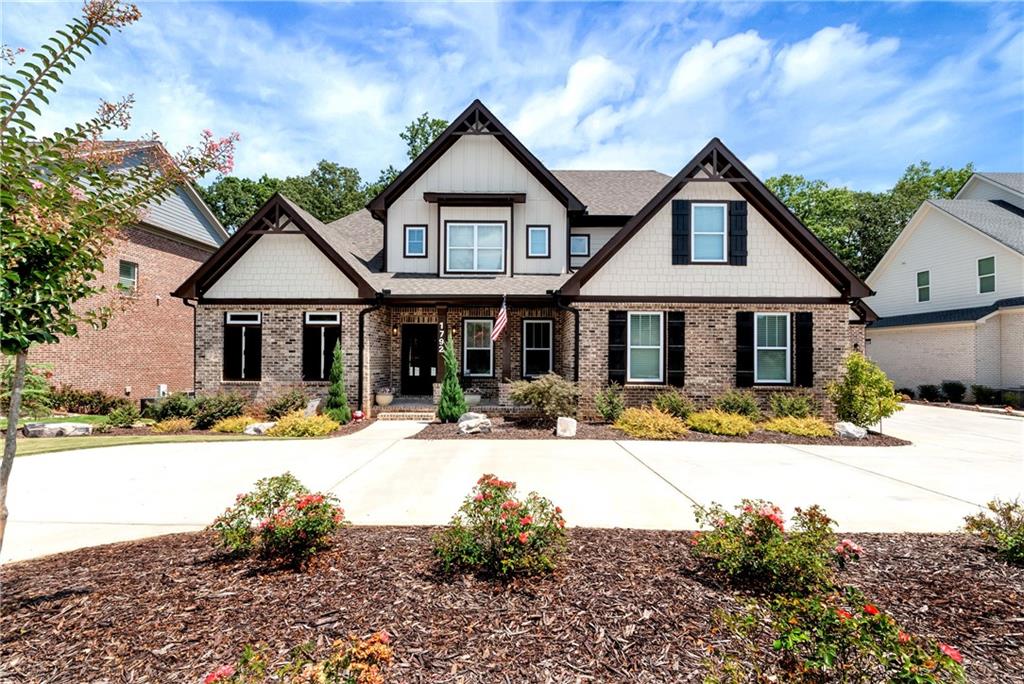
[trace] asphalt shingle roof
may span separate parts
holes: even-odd
[[[928,201],[933,205],[1010,248],[1024,255],[1024,210],[1006,202],[999,200],[936,199]]]
[[[577,197],[587,206],[587,213],[591,215],[635,215],[672,178],[654,170],[556,170],[551,172]]]
[[[903,326],[911,326],[976,321],[999,309],[1020,306],[1024,306],[1024,297],[1016,297],[999,300],[990,305],[986,306],[928,312],[885,317],[881,318],[869,324],[871,328],[881,328]]]

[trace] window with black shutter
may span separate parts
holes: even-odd
[[[754,383],[754,312],[736,312],[736,374],[735,379],[737,387],[751,387]]]
[[[627,348],[627,311],[610,311],[608,315],[608,384],[615,383],[622,385],[626,384]]]
[[[673,265],[681,265],[690,263],[691,258],[690,249],[690,220],[691,202],[686,200],[672,200],[672,237],[671,252]]]
[[[307,312],[304,317],[303,338],[303,367],[302,376],[304,381],[323,381],[328,379],[333,361],[333,351],[340,339],[341,325],[341,313],[321,312]]]
[[[792,314],[795,329],[794,340],[794,369],[795,385],[802,387],[813,387],[813,312],[795,312]]]
[[[747,203],[743,201],[729,201],[729,230],[728,234],[729,248],[729,265],[747,265]]]
[[[666,376],[667,384],[680,387],[684,385],[685,377],[685,313],[681,311],[670,311],[665,313],[666,319]]]
[[[225,316],[224,338],[223,379],[229,381],[257,381],[261,379],[262,338],[261,334],[262,315],[258,312],[227,312]]]

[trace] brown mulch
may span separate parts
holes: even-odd
[[[884,446],[902,446],[911,444],[911,442],[887,435],[871,432],[862,441],[834,436],[818,438],[797,436],[763,430],[757,430],[746,437],[713,435],[690,430],[672,441],[790,444],[799,445]],[[492,429],[491,433],[459,434],[455,424],[431,423],[410,439],[443,440],[447,439],[468,440],[477,439],[520,440],[543,439],[559,439],[550,424],[535,420],[515,420],[496,417],[492,419]],[[576,440],[614,440],[635,439],[605,423],[581,422],[577,425]]]
[[[102,681],[194,682],[218,665],[234,661],[245,643],[263,642],[282,657],[295,644],[385,629],[392,635],[396,659],[389,682],[700,682],[707,643],[728,647],[722,635],[711,636],[711,612],[744,599],[701,571],[687,553],[689,532],[572,529],[568,554],[554,575],[505,584],[469,576],[439,577],[431,559],[430,528],[358,527],[349,529],[303,573],[266,567],[254,560],[230,560],[219,555],[207,533],[187,533],[87,549],[0,567],[3,592],[0,625],[4,682],[73,682]],[[972,682],[1024,681],[1024,570],[998,561],[974,539],[961,535],[852,535],[868,552],[845,576],[908,628],[952,644],[961,649]]]

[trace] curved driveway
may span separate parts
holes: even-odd
[[[479,475],[487,471],[518,482],[522,490],[536,489],[562,506],[570,523],[578,526],[694,529],[691,505],[716,500],[730,505],[742,497],[769,498],[787,509],[819,502],[848,531],[952,531],[992,495],[1010,498],[1024,495],[1024,419],[993,414],[911,405],[885,425],[885,432],[914,441],[914,446],[882,448],[748,444],[549,440],[527,441],[426,441],[405,439],[422,428],[418,423],[379,422],[354,435],[328,440],[135,445],[27,456],[16,459],[9,498],[10,518],[2,560],[19,560],[85,546],[202,528],[257,479],[289,470],[312,489],[334,491],[355,524],[439,524],[446,521]]]

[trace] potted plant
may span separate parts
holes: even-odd
[[[463,391],[467,406],[476,406],[481,403],[483,392],[481,389],[474,386],[470,386]]]
[[[393,389],[385,386],[377,389],[375,396],[375,400],[378,406],[385,407],[391,404],[394,398]]]

